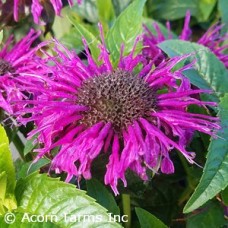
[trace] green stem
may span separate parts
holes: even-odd
[[[124,227],[126,228],[130,228],[131,226],[131,208],[130,195],[128,194],[122,194],[122,198],[123,212],[124,215],[127,215],[128,219],[128,220],[125,224],[124,222]]]

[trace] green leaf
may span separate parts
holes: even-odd
[[[217,1],[217,0],[184,0],[186,1],[178,0],[164,0],[162,1],[158,0],[154,0],[152,1],[148,1],[148,4],[147,2],[149,14],[150,16],[157,19],[174,20],[184,18],[187,10],[191,10],[191,15],[197,18],[197,20],[201,22],[206,21],[207,21]]]
[[[203,46],[198,44],[185,41],[177,40],[170,40],[162,42],[158,45],[169,57],[178,56],[185,54],[192,53],[195,55],[192,57],[197,59],[196,65],[195,63],[196,70],[189,70],[185,71],[185,75],[190,79],[191,83],[200,88],[205,89],[213,89],[218,97],[222,96],[228,92],[228,72],[222,62],[207,48]]]
[[[37,172],[35,171],[41,170],[39,169],[50,163],[50,160],[46,158],[42,158],[40,159],[35,163],[30,162],[26,163],[23,164],[17,173],[17,179],[23,178],[27,176],[32,173]]]
[[[9,142],[5,131],[3,127],[1,125],[0,127],[0,137],[1,135],[0,142],[0,173],[5,172],[7,177],[7,181],[6,194],[12,194],[14,193],[15,185],[15,172],[13,164],[12,156],[9,147]]]
[[[0,33],[0,45],[2,43],[3,37],[3,30],[1,30]]]
[[[6,172],[2,172],[0,175],[0,215],[3,214],[4,214],[5,210],[4,204],[6,193],[7,179]]]
[[[95,202],[95,200],[88,196],[87,196],[85,192],[76,188],[74,185],[62,182],[57,179],[47,177],[45,174],[42,175],[34,173],[24,179],[21,179],[18,183],[16,189],[16,197],[19,205],[18,210],[19,212],[40,215],[56,215],[58,219],[52,222],[64,228],[67,227],[122,227],[118,224],[110,221],[110,216],[104,208]]]
[[[15,221],[11,224],[7,224],[5,221],[6,218],[7,220],[7,214],[5,215],[6,217],[0,217],[0,227],[3,228],[41,228],[60,228],[60,226],[56,225],[53,223],[49,221],[39,222],[43,218],[40,216],[39,218],[35,216],[27,214],[28,213],[13,213],[15,217]],[[35,220],[39,220],[37,221],[35,223]],[[13,217],[8,217],[11,218]],[[13,216],[12,214],[11,216]]]
[[[87,190],[87,194],[93,198],[96,199],[97,202],[104,207],[111,213],[115,215],[119,215],[120,213],[119,207],[117,205],[115,200],[113,196],[99,181],[95,179],[92,179],[86,182]]]
[[[36,146],[37,145],[33,143],[34,141],[37,137],[37,135],[33,136],[30,140],[27,140],[27,142],[25,144],[23,152],[24,156],[25,156],[33,150]]]
[[[126,8],[119,16],[115,22],[113,26],[109,31],[107,35],[106,40],[107,46],[110,52],[110,55],[113,62],[115,65],[118,61],[120,56],[120,53],[121,45],[124,44],[124,54],[130,53],[134,44],[135,40],[138,35],[142,33],[142,28],[141,24],[142,22],[142,18],[143,8],[146,0],[136,0]]]
[[[228,206],[228,187],[226,187],[225,190],[222,191],[221,194],[222,199],[224,204],[227,206]]]
[[[77,31],[79,33],[81,38],[83,38],[83,36],[86,40],[89,48],[90,48],[92,56],[93,56],[94,60],[97,60],[99,56],[100,52],[100,50],[98,46],[100,45],[100,41],[88,30],[86,29],[84,25],[77,21],[75,17],[71,16],[69,18],[72,24],[73,24]]]
[[[66,16],[70,14],[71,12],[71,11],[70,7],[64,7],[61,11],[61,17],[55,17],[54,22],[52,28],[54,32],[56,40],[61,38],[70,31],[71,27],[71,24]]]
[[[6,193],[7,180],[7,176],[5,171],[1,173],[0,174],[0,200],[4,201]]]
[[[206,162],[200,182],[195,191],[185,206],[184,213],[188,213],[196,209],[205,203],[212,198],[222,190],[225,189],[228,184],[228,145],[227,141],[228,135],[228,94],[226,94],[223,99],[221,97],[219,116],[221,120],[221,129],[218,133],[218,139],[212,139],[210,144]]]
[[[179,19],[185,17],[186,11],[189,10],[191,11],[191,15],[197,16],[196,15],[198,14],[198,10],[197,1],[195,0],[184,0],[186,1],[180,0],[162,0],[164,1],[156,0],[151,0],[153,1],[148,1],[147,6],[149,13],[150,16],[157,19],[174,20]]]
[[[167,228],[167,227],[163,222],[147,211],[141,208],[137,208],[139,207],[135,208],[136,213],[140,223],[141,227],[142,228],[154,227],[159,228]]]
[[[83,18],[84,18],[88,21],[93,23],[97,23],[99,21],[97,8],[96,6],[96,2],[93,0],[84,0],[80,3],[82,4],[74,4],[73,8],[72,6],[71,9],[72,11],[76,13]]]
[[[223,227],[224,224],[225,226],[224,210],[218,202],[212,202],[209,204],[205,206],[199,213],[195,214],[189,216],[187,220],[187,228],[209,228],[207,227],[214,228]]]
[[[116,16],[117,16],[130,4],[131,0],[112,0],[115,11]]]
[[[67,47],[69,49],[73,49],[77,51],[77,53],[78,53],[84,49],[82,42],[81,35],[75,27],[71,27],[70,31],[69,32],[64,34],[62,38],[60,39],[61,43]]]
[[[103,23],[101,24],[106,27],[106,24],[108,28],[112,23],[115,18],[115,14],[112,2],[112,0],[105,0],[107,1],[100,0],[96,0],[97,7],[98,11],[99,20]]]
[[[226,0],[219,0],[218,3],[218,9],[220,13],[222,21],[222,22],[225,26],[224,30],[223,28],[223,33],[227,32],[228,30],[228,16],[227,12],[228,6],[228,1]]]
[[[198,6],[199,12],[197,18],[199,22],[207,21],[217,1],[218,0],[201,0],[199,1],[198,2]]]

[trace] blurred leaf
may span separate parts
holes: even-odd
[[[115,11],[116,16],[117,16],[130,4],[131,0],[112,0]]]
[[[154,18],[161,19],[170,20],[174,20],[184,18],[187,10],[190,10],[192,16],[196,17],[199,22],[206,22],[212,12],[212,11],[216,4],[217,0],[199,0],[201,1],[193,0],[184,0],[186,1],[179,0],[162,0],[164,1],[156,0],[151,0],[147,2],[148,6],[149,15]]]
[[[0,215],[4,213],[4,211],[5,211],[3,206],[5,198],[6,193],[7,179],[6,172],[2,172],[1,174],[0,172]]]
[[[64,7],[61,11],[61,17],[55,17],[54,23],[52,27],[55,37],[55,38],[59,39],[63,37],[65,34],[69,33],[70,30],[72,25],[67,17],[70,13],[71,12],[70,7]]]
[[[23,136],[18,129],[16,129],[12,131],[12,134],[10,134],[11,139],[17,151],[22,159],[24,159],[24,149]]]
[[[3,37],[3,30],[1,30],[0,33],[0,45],[2,43]]]
[[[150,0],[147,2],[147,6],[149,14],[152,18],[170,20],[174,20],[179,19],[185,17],[186,11],[189,10],[191,11],[191,15],[196,16],[198,13],[197,1],[195,0],[184,0],[186,1],[180,0],[162,0],[164,1],[156,0]]]
[[[150,213],[145,210],[141,208],[135,208],[136,213],[140,223],[141,227],[142,228],[156,227],[157,228],[167,228],[167,226],[160,220]]]
[[[7,191],[6,189],[7,194],[12,194],[14,193],[15,185],[15,172],[13,164],[12,156],[9,148],[9,144],[7,136],[5,131],[3,127],[1,125],[0,128],[0,137],[1,135],[0,142],[0,173],[1,173],[5,172],[7,177]]]
[[[120,54],[121,45],[124,44],[124,54],[130,53],[134,44],[136,38],[142,31],[142,25],[141,27],[142,19],[142,14],[144,5],[146,0],[136,0],[126,8],[119,16],[115,22],[113,26],[109,31],[106,38],[107,46],[110,52],[111,59],[113,60],[113,63],[115,63],[119,60]]]
[[[84,0],[80,2],[82,3],[80,4],[73,4],[75,5],[71,8],[73,12],[77,13],[80,16],[88,21],[92,23],[97,23],[99,21],[97,8],[96,5],[96,1],[94,0]]]
[[[110,221],[110,217],[107,213],[106,209],[96,203],[94,199],[86,195],[84,191],[77,189],[76,186],[66,183],[62,182],[57,179],[47,177],[45,174],[42,175],[34,173],[24,179],[19,180],[16,189],[16,195],[19,207],[18,212],[25,213],[41,215],[55,215],[58,217],[57,221],[51,221],[54,223],[64,228],[67,227],[110,227],[122,227],[118,224]]]
[[[216,228],[223,227],[223,224],[224,226],[226,221],[225,221],[223,208],[216,202],[212,202],[207,205],[197,214],[190,215],[187,220],[187,228]]]
[[[167,38],[168,38],[169,32],[167,28],[161,23],[160,23],[157,21],[150,18],[143,18],[143,22],[152,33],[156,35],[157,33],[153,26],[153,23],[156,23],[159,27],[163,35]],[[171,31],[170,31],[172,35],[173,39],[175,39],[179,37],[174,33]]]
[[[98,46],[100,45],[100,41],[88,30],[83,26],[84,25],[80,23],[73,17],[69,17],[69,18],[71,22],[74,26],[79,34],[80,34],[81,38],[85,37],[84,38],[86,39],[88,46],[90,49],[92,55],[95,61],[98,59],[100,52],[100,50]]]
[[[15,222],[11,223],[13,224],[8,224],[5,222],[4,217],[0,217],[0,227],[3,228],[39,228],[60,228],[60,226],[56,225],[53,223],[49,221],[40,222],[40,221],[35,222],[31,221],[36,218],[31,218],[32,215],[30,214],[28,215],[31,220],[28,219],[27,214],[23,213],[14,213],[15,217]],[[41,219],[41,218],[42,217],[38,218]],[[51,217],[50,215],[49,218]]]
[[[212,12],[213,8],[214,8],[217,1],[218,0],[202,0],[198,1],[198,4],[199,12],[197,16],[198,21],[201,22],[207,21],[209,17]]]
[[[33,136],[30,140],[27,140],[27,142],[25,144],[23,152],[24,156],[25,156],[33,150],[36,146],[37,145],[33,143],[34,141],[37,137],[37,135]]]
[[[15,209],[16,207],[16,202],[14,196],[14,191],[16,182],[15,177],[15,172],[11,153],[9,149],[9,142],[5,131],[3,127],[0,124],[0,137],[1,135],[0,144],[0,175],[1,173],[0,182],[1,187],[0,206],[0,213],[2,213],[3,207],[3,206],[9,210]]]
[[[72,27],[69,31],[69,32],[64,34],[61,38],[60,40],[62,44],[66,46],[67,48],[72,50],[73,49],[77,51],[78,52],[82,51],[84,49],[81,38],[81,34],[79,34],[78,30],[74,27]]]
[[[94,179],[89,180],[86,182],[87,190],[87,194],[93,198],[96,199],[97,202],[104,207],[111,213],[115,215],[119,215],[120,213],[119,207],[117,205],[115,199],[111,193],[97,180],[93,178]]]
[[[226,187],[221,193],[222,198],[223,202],[227,207],[228,205],[228,187]]]
[[[226,32],[228,32],[228,15],[227,11],[228,7],[228,1],[226,0],[218,0],[218,9],[220,13],[222,21],[222,24],[226,25],[225,26],[223,30],[224,34]]]
[[[112,0],[105,0],[107,1],[100,0],[96,0],[97,7],[98,11],[99,21],[101,21],[104,28],[105,27],[107,30],[111,24],[112,25],[113,22],[115,18],[115,14],[114,9],[112,4]]]
[[[0,199],[4,200],[6,191],[7,179],[6,173],[5,171],[1,173],[0,174]]]
[[[28,176],[28,175],[40,170],[40,168],[44,167],[45,166],[50,163],[50,160],[46,158],[42,158],[40,159],[35,163],[30,162],[26,163],[25,162],[17,173],[17,179],[23,178],[27,176]]]
[[[210,144],[206,162],[200,182],[195,190],[195,191],[185,206],[184,213],[188,213],[196,209],[205,203],[212,198],[222,190],[225,189],[228,184],[228,144],[227,140],[228,136],[228,94],[226,94],[224,98],[221,98],[219,116],[221,120],[221,129],[217,134],[219,138],[215,139],[212,139]]]
[[[184,54],[193,53],[193,58],[196,58],[197,60],[195,65],[196,69],[186,70],[184,73],[190,80],[192,84],[200,88],[205,89],[213,89],[218,97],[222,96],[228,92],[228,72],[224,65],[219,60],[209,49],[203,46],[198,44],[185,41],[177,40],[169,40],[163,42],[158,45],[169,57],[179,56]]]

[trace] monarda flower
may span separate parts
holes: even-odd
[[[47,67],[47,72],[51,77],[43,75],[32,75],[26,74],[19,79],[25,88],[30,88],[30,93],[41,94],[36,96],[36,100],[27,101],[27,105],[17,118],[20,123],[25,124],[30,121],[34,121],[36,128],[30,133],[29,138],[38,133],[38,141],[43,146],[35,151],[38,153],[36,161],[55,148],[59,148],[57,154],[53,157],[50,168],[57,173],[67,172],[67,181],[71,181],[72,177],[90,179],[93,160],[102,154],[107,154],[109,158],[104,179],[105,185],[110,185],[116,195],[118,194],[117,185],[120,178],[126,188],[127,184],[125,176],[126,170],[132,170],[144,181],[148,180],[147,169],[167,174],[174,173],[174,166],[170,156],[174,149],[178,150],[190,163],[194,163],[195,153],[187,151],[186,145],[195,130],[214,136],[216,131],[219,127],[217,118],[208,115],[198,114],[188,112],[188,106],[195,105],[204,107],[208,105],[215,105],[215,103],[197,100],[193,95],[200,94],[207,91],[192,89],[188,80],[181,75],[184,70],[191,68],[192,64],[187,65],[180,69],[173,72],[173,67],[187,57],[176,57],[159,65],[156,69],[152,69],[151,65],[144,65],[145,62],[141,54],[134,55],[136,43],[130,54],[123,56],[123,45],[117,68],[115,68],[110,60],[109,52],[106,48],[102,34],[102,42],[99,47],[101,51],[98,65],[89,52],[85,39],[83,40],[88,62],[84,63],[77,55],[63,47],[55,40],[55,48],[58,58],[48,57],[54,67]],[[37,82],[44,85],[37,88]],[[139,64],[144,67],[139,70]],[[29,114],[27,118],[22,115]]]
[[[223,44],[228,38],[228,34],[221,35],[221,29],[224,27],[218,23],[211,26],[206,32],[197,42],[197,43],[209,48],[219,59],[228,69],[228,55],[224,51],[228,48],[228,44]],[[145,34],[143,43],[145,47],[143,51],[145,56],[150,59],[154,59],[156,65],[165,59],[165,55],[163,54],[162,50],[158,48],[157,44],[169,39],[173,39],[170,27],[170,23],[167,21],[166,27],[168,31],[168,36],[165,36],[160,28],[157,23],[153,23],[153,26],[156,32],[152,33],[144,24]],[[187,11],[182,31],[179,37],[180,40],[191,41],[191,35],[192,33],[189,27],[190,19],[191,16],[190,11]]]
[[[37,39],[41,32],[36,32],[31,29],[29,33],[17,43],[11,47],[13,39],[13,36],[10,36],[3,47],[0,52],[0,108],[4,109],[9,114],[13,114],[12,103],[19,100],[23,99],[24,96],[22,92],[20,91],[14,78],[18,77],[21,73],[30,72],[33,70],[37,69],[37,65],[34,61],[37,57],[35,54],[35,49],[31,47],[32,43]],[[19,106],[18,105],[14,105],[14,108]]]
[[[34,22],[38,24],[41,22],[41,15],[46,11],[54,10],[55,14],[59,16],[60,16],[62,7],[63,7],[63,3],[62,0],[32,0],[29,4],[30,8],[31,6],[31,10],[34,20]],[[24,3],[25,5],[24,1],[20,0],[14,0],[14,17],[15,21],[18,21],[19,19],[19,13],[22,7],[22,10],[25,6]],[[75,1],[69,0],[68,1],[69,5],[72,6],[73,6],[74,2]],[[78,3],[81,3],[82,0],[77,0]]]

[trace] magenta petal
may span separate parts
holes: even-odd
[[[162,159],[161,166],[161,172],[166,174],[170,174],[174,173],[174,166],[171,160],[169,159],[171,158],[166,157]]]

